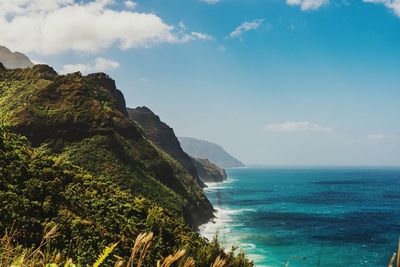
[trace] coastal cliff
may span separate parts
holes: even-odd
[[[184,151],[194,158],[207,159],[212,163],[216,165],[221,168],[245,167],[245,165],[240,161],[231,155],[227,152],[226,152],[224,148],[217,144],[206,141],[188,137],[179,137],[179,141]]]
[[[172,128],[161,120],[157,115],[152,112],[149,108],[145,107],[138,107],[134,109],[130,108],[127,109],[129,116],[142,130],[144,135],[157,146],[181,164],[196,181],[199,185],[203,187],[204,183],[200,179],[197,172],[196,168],[190,156],[185,153],[182,149],[178,140]]]
[[[210,266],[218,255],[224,257],[229,265],[235,267],[253,265],[241,254],[237,255],[223,250],[217,242],[210,242],[192,229],[212,218],[214,209],[197,182],[181,164],[146,138],[141,128],[128,117],[123,94],[116,88],[114,80],[102,72],[85,76],[80,73],[59,75],[48,65],[38,65],[24,69],[7,69],[0,64],[0,204],[0,236],[4,236],[17,224],[19,234],[12,239],[21,249],[30,248],[40,243],[44,232],[56,226],[60,234],[53,237],[52,248],[87,265],[93,263],[105,246],[118,242],[117,255],[127,261],[131,255],[136,236],[140,233],[150,232],[154,234],[153,246],[148,250],[144,266],[185,248],[186,256],[194,258],[197,266]]]
[[[212,163],[207,159],[200,159],[192,158],[199,176],[204,182],[221,182],[227,179],[227,176],[225,170],[219,167]]]
[[[160,119],[158,115],[154,114],[148,107],[138,107],[134,109],[128,108],[128,113],[131,119],[137,123],[143,131],[143,133],[146,137],[180,163],[196,180],[200,186],[204,186],[204,182],[219,182],[226,179],[225,171],[206,159],[199,159],[193,158],[184,152],[172,128]]]
[[[141,131],[129,118],[127,114],[123,95],[116,87],[114,81],[105,74],[100,73],[83,76],[79,73],[64,75],[58,75],[51,67],[44,65],[36,65],[29,69],[2,70],[0,74],[0,104],[2,112],[8,113],[8,119],[12,122],[14,131],[27,137],[34,147],[45,147],[52,154],[64,158],[96,175],[105,175],[114,183],[130,193],[145,196],[150,200],[183,217],[188,224],[195,226],[202,223],[213,217],[213,210],[212,206],[196,182],[178,162],[169,157],[143,136]]]

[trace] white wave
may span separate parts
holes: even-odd
[[[256,210],[250,209],[230,209],[218,207],[217,206],[215,214],[215,218],[209,222],[200,226],[199,229],[199,233],[208,239],[211,240],[217,235],[220,242],[225,248],[229,248],[235,245],[240,245],[242,237],[238,233],[232,234],[234,228],[243,226],[242,222],[236,220],[234,217],[244,212],[252,212]]]
[[[208,187],[205,187],[204,190],[206,192],[211,192],[217,190],[232,188],[228,186],[237,180],[231,179],[220,182],[208,182],[204,184]]]

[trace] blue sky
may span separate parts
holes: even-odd
[[[130,107],[146,105],[174,128],[177,135],[197,137],[218,143],[246,163],[272,165],[400,165],[400,0],[343,1],[311,0],[223,0],[219,1],[179,0],[113,1],[107,0],[89,1],[57,0],[56,4],[48,0],[27,1],[43,7],[39,11],[28,4],[12,4],[0,0],[0,41],[11,49],[25,52],[36,61],[48,63],[61,72],[80,70],[84,72],[106,71],[117,81],[117,85],[123,92]],[[32,18],[32,29],[24,37],[14,36],[16,31],[26,29],[20,17]]]

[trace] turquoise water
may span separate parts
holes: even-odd
[[[211,239],[217,231],[220,239],[227,248],[234,244],[242,247],[258,266],[344,266],[386,266],[393,252],[397,250],[397,244],[400,233],[400,168],[314,168],[282,169],[266,168],[262,169],[252,168],[228,169],[228,182],[208,184],[206,193],[217,211],[215,220],[201,227],[201,233]]]

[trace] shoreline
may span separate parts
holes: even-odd
[[[206,183],[207,187],[203,190],[215,209],[214,216],[206,223],[199,225],[197,232],[202,236],[206,238],[211,242],[217,235],[220,244],[225,251],[229,251],[234,246],[239,249],[235,252],[244,251],[247,258],[253,261],[255,265],[253,266],[262,267],[271,267],[271,265],[265,265],[264,263],[268,257],[269,258],[280,266],[285,266],[285,262],[281,262],[271,257],[266,250],[264,254],[260,254],[256,243],[254,243],[245,236],[249,235],[245,232],[241,233],[237,232],[235,228],[239,228],[244,229],[244,223],[237,219],[243,212],[254,212],[257,211],[248,207],[238,208],[231,208],[225,205],[225,202],[221,195],[222,191],[229,189],[229,185],[237,180],[228,176],[227,179],[221,182],[212,182]],[[238,167],[241,168],[248,168],[247,166],[245,167]]]
[[[255,244],[247,242],[242,242],[240,236],[230,235],[233,231],[232,227],[239,227],[243,225],[243,224],[239,222],[235,222],[235,216],[247,211],[254,210],[246,208],[240,209],[233,209],[224,207],[222,199],[219,199],[216,204],[212,202],[215,210],[214,214],[214,218],[212,218],[206,223],[199,225],[197,232],[202,236],[206,238],[211,242],[218,235],[218,240],[222,246],[225,250],[229,250],[233,245],[239,247],[239,249],[248,250],[253,249],[257,246]],[[235,181],[232,179],[228,179],[221,182],[216,182],[206,183],[205,193],[207,197],[211,194],[219,195],[217,191],[224,190],[226,186]],[[257,255],[252,255],[248,251],[246,254],[250,259],[255,261]]]

